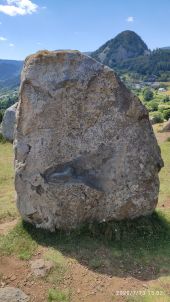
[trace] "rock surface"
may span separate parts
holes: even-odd
[[[26,302],[30,301],[29,297],[23,292],[20,289],[11,287],[6,287],[4,288],[0,288],[0,302]]]
[[[38,277],[45,277],[50,271],[54,266],[52,261],[50,261],[42,259],[38,259],[30,262],[31,266],[31,270],[34,275]]]
[[[13,142],[14,137],[14,133],[16,126],[16,111],[18,103],[15,103],[15,104],[8,108],[5,112],[2,123],[2,134],[6,140],[10,141],[8,142]]]
[[[165,132],[169,132],[170,130],[170,118],[164,127],[163,127],[162,131]]]
[[[96,221],[100,222],[115,219],[133,218],[152,213],[158,202],[159,182],[158,173],[163,165],[159,148],[150,123],[147,111],[138,98],[129,91],[111,69],[76,51],[57,51],[55,52],[41,52],[27,58],[22,74],[19,107],[17,113],[17,126],[15,146],[15,183],[17,194],[17,205],[23,219],[34,224],[38,227],[54,230],[56,228],[71,229],[84,223]]]

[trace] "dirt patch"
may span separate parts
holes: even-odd
[[[166,200],[160,203],[159,206],[160,207],[164,209],[170,209],[170,199],[166,199]]]
[[[115,295],[116,297],[116,302],[121,302],[126,301],[125,297],[120,295],[118,291],[125,291],[142,290],[149,288],[151,281],[144,282],[132,277],[123,278],[101,274],[96,271],[92,271],[80,263],[73,259],[69,259],[68,270],[61,284],[57,286],[55,284],[51,284],[45,280],[40,278],[36,278],[32,275],[29,262],[19,260],[14,257],[0,257],[0,287],[9,286],[20,288],[23,291],[30,297],[30,302],[43,302],[47,301],[48,293],[49,288],[59,288],[62,292],[70,290],[71,296],[70,302],[112,302]]]
[[[158,141],[158,143],[162,143],[167,140],[170,136],[170,132],[166,131],[168,132],[161,132],[163,128],[164,128],[167,123],[166,121],[165,123],[157,124],[153,126],[154,131],[157,139]]]
[[[11,230],[15,227],[18,221],[16,218],[15,220],[13,220],[9,222],[5,222],[0,224],[0,235],[5,235]]]
[[[156,135],[156,137],[159,143],[161,143],[167,140],[170,136],[170,132],[166,132],[162,133],[161,132],[157,132]]]
[[[32,276],[29,263],[25,261],[21,261],[17,259],[14,257],[1,257],[0,260],[0,287],[10,286],[19,288],[25,292],[31,298],[30,302],[35,302],[33,301],[40,302],[47,301],[48,288],[50,287],[48,283],[47,285],[44,281],[40,279],[36,279]]]

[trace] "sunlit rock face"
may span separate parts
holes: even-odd
[[[17,194],[17,205],[23,219],[34,224],[39,227],[51,230],[60,229],[72,229],[84,223],[108,221],[115,219],[133,218],[152,213],[156,206],[158,198],[159,186],[158,173],[163,164],[158,146],[150,124],[147,111],[136,96],[129,91],[111,69],[102,65],[93,59],[76,51],[57,51],[55,52],[41,52],[27,58],[23,70],[20,91],[20,99],[17,114],[17,127],[15,145],[15,183]]]

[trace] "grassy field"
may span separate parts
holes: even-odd
[[[54,264],[54,268],[45,280],[41,280],[42,291],[44,299],[41,297],[30,301],[43,301],[74,302],[83,301],[92,302],[96,301],[109,302],[113,301],[128,302],[166,302],[170,301],[170,194],[170,142],[161,140],[161,133],[159,133],[157,138],[161,141],[160,145],[165,165],[160,174],[160,188],[159,203],[157,209],[154,214],[149,217],[144,217],[131,221],[114,222],[97,225],[85,226],[79,230],[66,234],[62,232],[50,233],[41,230],[37,230],[31,225],[24,223],[19,220],[17,225],[6,235],[0,235],[0,254],[1,258],[5,257],[11,261],[11,259],[21,259],[15,261],[22,261],[23,265],[38,255],[43,258],[52,260]],[[18,217],[14,202],[15,196],[13,181],[13,157],[12,146],[8,143],[4,144],[0,144],[0,222],[3,223]],[[145,290],[145,295],[141,296],[140,292],[131,296],[116,296],[115,292],[123,288],[130,290]],[[103,284],[100,290],[96,289],[98,277],[102,279]],[[87,295],[87,291],[94,292],[92,295]],[[86,274],[88,277],[87,282],[84,281]],[[90,291],[92,283],[95,289]]]
[[[3,144],[4,143],[0,143],[0,222],[6,220],[11,220],[15,217],[17,216],[17,212],[15,204],[15,198],[14,183],[14,179],[13,174],[14,176],[13,169],[13,153],[11,144],[7,143]]]

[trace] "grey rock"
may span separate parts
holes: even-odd
[[[0,288],[0,302],[26,302],[30,301],[30,298],[23,292],[19,289],[17,288],[10,287],[6,287],[4,288]]]
[[[15,104],[8,108],[5,112],[2,123],[2,134],[6,140],[10,141],[8,142],[13,142],[15,129],[16,127],[16,111],[18,104],[19,103],[15,103]]]
[[[33,274],[37,277],[45,277],[50,271],[54,266],[52,261],[41,259],[37,259],[33,261],[30,261],[31,266],[31,270]]]
[[[170,130],[170,118],[165,125],[162,130],[162,132],[169,132]]]
[[[17,115],[17,127],[15,145],[15,185],[17,193],[17,205],[23,219],[34,224],[38,227],[48,229],[52,231],[56,228],[65,229],[72,229],[84,223],[108,221],[115,219],[133,218],[143,215],[151,214],[157,205],[159,188],[159,182],[158,173],[163,165],[159,148],[150,123],[147,110],[139,100],[123,84],[113,70],[76,51],[62,51],[50,52],[46,51],[38,53],[27,58],[24,66],[20,91],[20,100]]]

